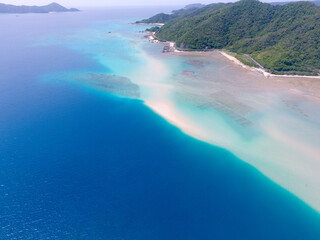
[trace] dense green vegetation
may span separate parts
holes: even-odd
[[[150,18],[141,20],[142,21],[138,21],[135,23],[143,23],[147,24],[152,23],[165,23],[171,21],[169,20],[174,20],[186,17],[190,17],[193,16],[193,12],[204,7],[205,7],[205,5],[199,4],[191,4],[189,5],[188,5],[184,8],[183,9],[175,10],[170,14],[160,13]]]
[[[258,66],[248,57],[244,54],[240,53],[230,52],[227,53],[233,56],[243,63],[249,66],[254,67],[260,67]]]
[[[146,31],[152,32],[156,32],[161,28],[158,26],[152,26],[154,27],[147,28]]]
[[[167,22],[175,17],[173,16],[175,15],[171,14],[160,13],[148,19],[144,19],[140,21],[135,22],[138,23],[146,23],[144,24],[153,23],[163,23]]]
[[[220,4],[213,4],[197,9],[192,9],[182,14],[177,12],[173,13],[165,22],[164,26],[156,30],[158,37],[166,40],[175,41],[180,48],[185,49],[201,50],[205,48],[214,49],[220,49],[224,48],[228,50],[236,53],[243,57],[243,62],[249,60],[241,55],[244,53],[248,54],[267,69],[274,73],[301,74],[319,74],[320,64],[320,7],[310,2],[297,2],[276,6],[254,0],[242,0],[236,3]]]

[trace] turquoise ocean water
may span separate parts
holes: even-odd
[[[178,239],[320,239],[320,215],[306,204],[228,151],[191,138],[150,109],[144,101],[157,99],[147,79],[152,79],[152,85],[167,86],[163,76],[172,75],[179,67],[182,72],[186,64],[179,58],[165,57],[161,55],[162,46],[148,43],[139,32],[146,27],[129,24],[133,21],[157,13],[160,9],[99,9],[67,14],[53,14],[1,15],[0,96],[0,239]],[[120,76],[125,85],[118,85],[113,81],[119,81]]]

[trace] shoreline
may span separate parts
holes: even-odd
[[[263,69],[249,66],[243,63],[239,60],[233,56],[229,54],[224,51],[218,50],[214,50],[217,51],[222,55],[229,59],[231,61],[238,65],[239,65],[246,69],[260,73],[264,76],[268,78],[271,77],[276,77],[295,78],[307,78],[320,79],[320,76],[316,76],[300,75],[290,75],[284,74],[282,75],[278,74],[274,74],[270,73]]]
[[[143,32],[148,34],[148,40],[153,43],[158,43],[167,44],[169,47],[168,51],[162,51],[165,53],[169,52],[178,53],[187,53],[193,55],[193,54],[210,55],[207,53],[216,52],[217,52],[223,56],[237,65],[238,65],[246,69],[263,75],[264,77],[269,78],[275,78],[279,77],[288,78],[297,78],[320,79],[320,76],[297,75],[279,74],[273,74],[265,70],[265,69],[254,67],[249,66],[243,63],[239,60],[230,54],[224,51],[216,49],[215,50],[207,51],[188,51],[179,49],[176,47],[176,43],[171,41],[162,41],[156,36],[155,32],[151,32],[145,31]],[[146,25],[156,25],[154,24],[143,24]]]
[[[168,55],[195,58],[189,65],[197,67],[189,72],[187,67],[180,75],[175,75],[175,82],[172,83],[173,87],[169,92],[173,102],[159,101],[168,95],[164,96],[158,101],[147,101],[147,106],[188,135],[203,142],[226,149],[243,161],[251,165],[264,175],[303,201],[319,213],[320,207],[319,203],[320,193],[319,189],[320,183],[318,172],[320,165],[317,159],[320,153],[318,145],[320,116],[318,110],[320,106],[320,81],[318,76],[278,75],[267,73],[261,69],[245,65],[236,58],[225,52],[217,50],[204,52],[200,51],[182,51],[177,49],[174,42],[166,42],[156,38],[152,32],[143,32],[148,34],[145,38],[154,43],[158,43],[171,47]],[[216,62],[224,65],[218,69],[212,68],[209,64]],[[199,62],[203,62],[202,66]]]
[[[152,26],[152,25],[155,26],[162,26],[165,24],[163,23],[139,23],[135,22],[131,24],[141,25]]]

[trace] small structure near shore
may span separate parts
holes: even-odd
[[[165,53],[170,52],[170,48],[167,44],[166,47],[165,45],[162,52]]]
[[[143,33],[148,33],[148,35],[145,35],[144,38],[146,38],[152,43],[160,43],[166,45],[163,48],[162,52],[164,53],[175,52],[176,50],[176,46],[174,42],[165,41],[157,38],[157,35],[156,37],[155,32],[144,31]]]

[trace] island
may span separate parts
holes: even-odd
[[[244,64],[263,69],[273,74],[300,75],[309,75],[320,76],[320,7],[316,4],[319,2],[296,2],[277,4],[273,4],[263,3],[256,0],[242,0],[234,3],[215,3],[204,6],[198,6],[181,9],[170,14],[161,13],[150,18],[139,21],[136,23],[158,24],[162,22],[163,26],[155,26],[148,29],[160,41],[166,41],[175,42],[177,49],[187,51],[208,51],[218,49],[236,58]]]
[[[64,7],[57,3],[54,2],[50,4],[43,6],[23,6],[25,5],[19,6],[13,5],[0,3],[0,13],[12,13],[16,14],[31,13],[41,13],[60,12],[78,12],[79,10],[75,8],[71,8],[69,9]]]

